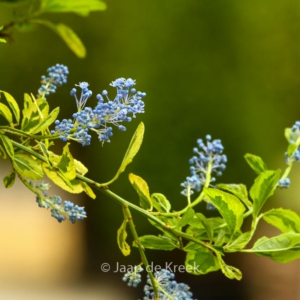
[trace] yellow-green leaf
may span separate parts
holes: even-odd
[[[42,166],[45,173],[48,177],[50,179],[57,185],[63,189],[71,193],[78,194],[82,192],[83,188],[80,181],[76,179],[70,180],[63,176],[63,174],[58,168],[52,167],[46,163],[43,163]]]
[[[5,149],[7,153],[10,157],[12,159],[14,159],[14,150],[13,145],[11,141],[7,136],[3,135],[0,134],[0,139],[2,142]]]
[[[1,103],[0,104],[0,114],[4,116],[10,125],[11,124],[13,123],[11,111],[9,109],[5,104]]]
[[[126,228],[127,222],[124,218],[124,220],[121,225],[117,232],[117,241],[119,248],[123,254],[124,256],[128,256],[130,254],[131,250],[129,245],[126,241],[127,235]]]
[[[237,197],[233,195],[217,189],[209,188],[205,188],[205,197],[209,199],[218,210],[226,222],[231,233],[233,234],[239,230],[242,224],[243,220],[243,214],[245,210],[245,207]]]
[[[35,160],[30,156],[26,154],[15,153],[15,156],[13,162],[13,166],[17,173],[21,175],[23,177],[34,180],[42,179],[44,175],[41,165],[38,161]]]
[[[24,94],[24,107],[22,111],[23,118],[22,119],[21,125],[21,129],[26,132],[33,132],[34,129],[39,125],[40,121],[40,116],[38,112],[36,104],[31,99],[30,95],[26,94]]]
[[[136,155],[140,148],[143,140],[144,132],[145,128],[143,123],[141,122],[135,132],[132,138],[128,148],[126,152],[120,167],[113,179],[108,182],[103,184],[104,185],[109,185],[116,180],[119,176],[125,169],[127,165],[131,163],[135,155]]]
[[[87,183],[83,182],[81,182],[81,186],[83,187],[84,191],[87,195],[93,199],[97,198],[96,197],[96,196],[93,191]]]
[[[76,176],[76,169],[73,157],[70,152],[69,149],[69,143],[67,143],[63,149],[63,153],[59,162],[57,165],[57,166],[61,171],[66,178],[70,180],[74,179]]]
[[[0,157],[3,157],[1,158],[6,159],[7,157],[6,153],[2,146],[0,144]]]
[[[14,185],[15,179],[15,172],[16,171],[12,170],[11,171],[8,175],[4,177],[3,182],[5,187],[8,188],[12,187],[13,183]]]
[[[38,19],[40,20],[33,20],[31,21],[45,26],[52,30],[60,36],[69,48],[76,56],[80,58],[84,58],[86,55],[86,51],[85,47],[80,39],[74,31],[69,27],[62,23],[56,24],[54,24],[46,20]]]
[[[18,105],[16,101],[9,93],[2,91],[0,91],[0,93],[3,93],[13,113],[16,119],[17,123],[19,123],[20,119],[20,110]]]
[[[149,191],[149,188],[146,182],[140,177],[131,173],[130,175],[129,173],[129,178],[130,182],[138,194],[140,199],[140,206],[145,209],[150,210],[152,210],[152,203]]]
[[[36,101],[43,116],[45,119],[48,116],[49,112],[49,106],[48,102],[44,99],[42,98],[38,98]]]
[[[77,173],[78,173],[84,176],[88,171],[88,169],[79,161],[75,159],[74,160],[74,161]]]
[[[45,158],[46,158],[48,164],[52,164],[50,162],[50,154],[46,146],[43,142],[39,142],[39,145],[43,153]]]
[[[68,12],[72,12],[77,14],[81,16],[88,16],[89,13],[93,11],[101,11],[106,9],[106,4],[103,2],[99,0],[63,0],[65,1],[57,0],[42,0],[42,4],[40,9],[40,13],[49,12],[61,13]]]
[[[37,133],[42,131],[49,127],[52,123],[56,120],[59,113],[59,107],[57,107],[43,120],[40,125],[31,132],[33,133]]]

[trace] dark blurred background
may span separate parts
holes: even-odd
[[[112,96],[114,90],[107,85],[118,77],[130,77],[137,80],[137,89],[147,93],[145,113],[129,124],[125,133],[116,131],[111,143],[102,146],[94,135],[92,146],[83,148],[79,145],[72,144],[71,149],[74,155],[89,167],[89,176],[99,182],[108,181],[116,172],[136,127],[141,120],[145,123],[146,131],[142,148],[132,163],[110,189],[137,204],[138,198],[128,180],[128,173],[133,172],[146,180],[152,192],[161,192],[172,202],[174,210],[183,207],[186,201],[180,194],[180,184],[189,174],[188,159],[193,155],[192,150],[198,138],[204,138],[206,134],[222,140],[229,161],[227,168],[219,182],[232,183],[245,183],[249,188],[253,182],[255,175],[246,164],[243,155],[248,152],[262,156],[270,169],[284,168],[284,154],[287,144],[283,135],[284,127],[290,127],[299,118],[300,66],[300,2],[295,0],[242,1],[238,0],[211,1],[191,0],[187,1],[169,0],[153,1],[117,0],[106,1],[108,8],[105,12],[92,13],[87,19],[71,14],[50,14],[44,16],[54,22],[63,22],[73,28],[82,39],[87,49],[87,57],[79,60],[55,34],[40,26],[35,32],[21,33],[15,32],[13,44],[0,44],[0,89],[9,92],[22,104],[24,92],[36,92],[40,84],[40,78],[49,66],[59,63],[67,65],[70,71],[68,84],[58,89],[56,94],[48,97],[51,106],[61,106],[60,119],[70,117],[77,107],[69,93],[75,83],[88,81],[94,95],[106,88]],[[241,282],[230,281],[219,272],[197,277],[187,274],[176,274],[176,279],[189,283],[196,299],[283,299],[299,299],[299,263],[278,265],[266,259],[245,255],[229,255],[226,261],[242,270],[244,277]],[[93,201],[83,195],[77,201],[86,207],[89,218],[82,224],[73,226],[70,230],[75,237],[79,226],[82,231],[80,241],[83,248],[80,267],[74,280],[91,283],[112,284],[121,289],[131,300],[142,296],[141,289],[129,289],[121,280],[122,275],[113,272],[103,273],[100,267],[103,262],[129,265],[140,263],[138,251],[134,248],[130,257],[124,258],[118,249],[116,241],[116,232],[122,221],[122,212],[119,205],[96,191],[97,199]],[[300,210],[298,193],[300,176],[300,169],[297,165],[291,176],[292,187],[287,191],[279,191],[269,205]],[[147,251],[150,261],[163,265],[165,261],[181,265],[184,261],[184,255],[178,251],[170,253]],[[156,233],[144,219],[134,213],[138,234]],[[7,24],[11,19],[11,10],[2,5],[0,9],[0,24]],[[261,226],[260,236],[277,234],[267,226]],[[12,213],[6,222],[16,222]],[[93,97],[89,102],[92,107],[97,101]],[[199,210],[206,213],[205,206],[200,205]],[[40,214],[39,209],[32,202],[32,207]],[[45,213],[51,224],[55,222]],[[14,201],[12,188],[10,202]],[[104,299],[117,299],[114,295]],[[61,223],[59,229],[68,226]],[[4,192],[4,187],[0,187],[0,193]]]

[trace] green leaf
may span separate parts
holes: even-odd
[[[210,241],[212,242],[213,240],[214,227],[212,225],[209,219],[207,219],[204,215],[200,213],[196,213],[195,215],[196,217],[201,223],[205,229]],[[191,224],[191,222],[188,223]]]
[[[39,125],[40,121],[40,116],[37,109],[36,105],[28,94],[24,94],[24,107],[22,111],[23,118],[22,119],[21,126],[21,130],[30,133]]]
[[[256,241],[253,247],[249,252],[253,252],[259,256],[264,256],[268,257],[273,260],[280,263],[285,263],[290,262],[296,259],[300,258],[300,233],[288,232],[271,238],[263,237]]]
[[[139,196],[140,202],[140,206],[145,209],[150,210],[152,209],[152,204],[148,186],[146,182],[140,177],[131,173],[129,175],[129,180],[132,185],[138,194]]]
[[[80,39],[74,31],[69,27],[62,23],[56,24],[54,24],[49,21],[40,19],[38,20],[35,19],[30,21],[43,25],[47,27],[59,35],[69,48],[77,57],[81,58],[85,58],[86,54],[86,50],[84,45]]]
[[[16,119],[17,123],[19,123],[20,119],[20,110],[18,105],[16,101],[9,93],[2,91],[0,91],[0,93],[3,93],[13,113]]]
[[[289,143],[292,141],[296,141],[298,137],[298,133],[296,132],[294,132],[290,129],[292,128],[286,128],[284,132],[284,134],[286,138]]]
[[[248,198],[248,194],[246,186],[242,184],[217,184],[217,186],[219,189],[224,190],[231,193],[241,200],[248,208],[250,208],[252,207],[252,203],[250,202]]]
[[[84,190],[83,189],[79,181],[75,180],[77,179],[70,180],[66,177],[64,175],[60,169],[51,166],[46,163],[42,163],[42,166],[45,173],[48,177],[50,179],[57,185],[61,187],[63,189],[71,193],[80,193]]]
[[[219,231],[217,237],[214,242],[215,246],[221,246],[225,243],[226,243],[227,238],[228,240],[226,233],[227,232],[223,229],[222,229],[220,230]]]
[[[119,248],[125,257],[129,255],[131,251],[130,247],[126,241],[127,235],[126,228],[127,222],[124,218],[124,220],[121,225],[117,232],[117,241]]]
[[[13,161],[14,157],[14,150],[13,145],[11,141],[7,136],[3,135],[0,134],[0,139],[2,142],[6,152],[10,157]]]
[[[87,183],[81,181],[81,183],[80,181],[82,187],[83,187],[84,192],[90,197],[93,199],[97,198],[96,197],[95,193],[93,191]]]
[[[38,105],[39,109],[41,112],[44,118],[46,118],[48,116],[49,112],[49,106],[48,102],[44,99],[42,98],[38,98],[36,101]]]
[[[151,200],[153,205],[156,209],[159,212],[163,213],[167,213],[169,212],[171,208],[171,204],[170,203],[163,194],[157,193],[153,193],[151,196]]]
[[[72,12],[77,14],[81,16],[88,16],[90,12],[95,11],[101,11],[106,9],[106,5],[104,2],[97,0],[63,0],[65,1],[57,0],[42,0],[41,7],[39,12],[41,13],[50,12],[60,13],[68,12]]]
[[[192,208],[188,208],[186,212],[185,212],[180,220],[176,225],[175,227],[178,228],[184,227],[186,225],[194,218],[195,212]]]
[[[70,180],[74,179],[76,176],[76,169],[73,157],[70,152],[69,149],[69,143],[68,143],[64,146],[63,150],[63,153],[59,162],[56,167],[60,169],[60,170],[67,179]]]
[[[239,230],[242,224],[243,220],[243,214],[245,210],[244,206],[237,197],[231,194],[215,189],[209,188],[205,188],[205,195],[214,205],[218,210],[226,222],[230,231],[232,234]]]
[[[0,157],[3,157],[1,158],[6,159],[7,157],[6,153],[2,146],[0,144]]]
[[[23,177],[34,180],[42,179],[44,175],[41,165],[37,160],[35,160],[30,156],[26,154],[16,153],[13,162],[13,166],[17,173],[21,175]]]
[[[75,159],[74,160],[74,161],[77,173],[79,173],[79,174],[84,176],[88,171],[88,169],[79,161]]]
[[[222,271],[224,275],[230,279],[242,280],[242,274],[240,270],[234,267],[227,265],[222,259],[220,255],[218,255],[219,264]]]
[[[120,167],[113,179],[108,182],[103,184],[107,186],[114,182],[125,169],[127,165],[131,163],[135,155],[136,155],[140,148],[143,140],[144,132],[145,128],[143,123],[141,122],[137,128],[132,138],[128,148],[126,152]]]
[[[9,109],[5,104],[1,103],[0,104],[0,114],[4,116],[10,125],[11,124],[13,123],[11,111]]]
[[[38,127],[35,128],[32,132],[32,133],[37,134],[35,133],[41,132],[46,129],[56,120],[59,113],[59,107],[57,107],[40,123]]]
[[[77,173],[84,176],[88,171],[88,169],[79,161],[73,158],[75,166]],[[57,155],[51,151],[49,151],[50,159],[51,162],[56,165],[60,162],[61,158],[61,156]]]
[[[258,156],[251,154],[247,153],[244,157],[249,165],[258,175],[263,172],[268,170],[266,165],[262,159]]]
[[[89,196],[94,199],[96,197],[91,188],[85,183],[75,178],[75,179],[70,180],[65,177],[62,172],[57,166],[60,162],[63,156],[59,156],[50,151],[49,152],[51,165],[44,163],[42,165],[45,172],[48,177],[57,185],[68,192],[77,194],[84,191]],[[88,171],[86,167],[79,161],[73,159],[75,166],[77,172],[83,175]]]
[[[4,177],[3,182],[5,187],[8,188],[12,187],[15,181],[15,172],[16,171],[12,170],[11,171],[8,175]]]
[[[277,208],[279,209],[273,209],[268,211],[263,214],[263,219],[268,223],[272,225],[280,230],[284,233],[292,231],[299,233],[300,233],[300,216],[294,212],[293,211],[281,208]]]
[[[220,267],[217,259],[210,250],[192,242],[191,242],[184,248],[187,253],[185,263],[185,268],[186,272],[196,275],[206,274],[214,271],[219,270]]]
[[[244,248],[249,242],[252,236],[252,232],[246,232],[240,235],[235,239],[228,245],[225,248],[227,253],[228,252],[236,252]]]
[[[51,164],[50,159],[50,154],[46,146],[43,142],[39,142],[39,145],[43,153],[45,158],[46,158],[48,164]]]
[[[156,250],[172,250],[176,248],[176,247],[169,238],[165,237],[160,237],[152,235],[147,235],[139,237],[139,242],[144,248]],[[132,244],[134,245],[132,246],[137,247],[135,243]]]
[[[298,148],[299,147],[296,143],[293,143],[289,144],[289,145],[287,149],[288,156],[291,157]]]
[[[256,178],[254,183],[250,190],[250,195],[253,201],[253,212],[254,216],[257,216],[260,210],[268,198],[272,195],[273,195],[274,191],[276,188],[280,175],[280,170],[276,170],[278,171],[265,171],[263,172]]]
[[[6,43],[6,40],[1,38],[0,37],[0,42]],[[0,26],[0,32],[4,27],[5,26]],[[4,0],[2,0],[2,1],[3,1]],[[0,2],[1,2],[1,1],[0,0]]]

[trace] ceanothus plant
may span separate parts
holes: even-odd
[[[196,275],[206,274],[220,269],[227,278],[241,280],[242,271],[225,263],[226,254],[234,252],[254,253],[259,256],[265,256],[279,263],[286,263],[300,258],[300,217],[293,211],[281,207],[262,212],[265,202],[273,195],[277,188],[288,188],[290,184],[289,174],[294,162],[300,160],[300,121],[284,131],[289,144],[285,155],[286,168],[283,173],[279,170],[269,170],[261,158],[252,154],[245,154],[246,161],[258,175],[249,191],[244,184],[232,184],[216,183],[216,178],[221,176],[226,167],[227,159],[222,142],[207,135],[204,140],[198,138],[197,145],[193,150],[194,155],[190,160],[190,174],[182,184],[182,194],[186,199],[186,204],[180,211],[172,211],[171,202],[161,193],[150,193],[147,183],[140,177],[134,174],[129,174],[129,180],[139,197],[139,206],[110,191],[110,184],[115,181],[138,152],[142,143],[145,126],[141,122],[132,138],[119,169],[110,181],[101,184],[86,176],[88,169],[79,161],[74,158],[69,149],[70,142],[76,142],[88,147],[95,135],[102,144],[113,141],[113,130],[126,131],[126,122],[132,121],[137,114],[144,113],[144,99],[146,94],[135,89],[135,80],[120,78],[110,84],[116,91],[115,97],[109,97],[106,89],[94,96],[87,82],[81,82],[71,89],[70,97],[75,98],[77,109],[68,119],[58,120],[59,111],[58,107],[51,111],[46,97],[51,97],[58,87],[67,82],[68,68],[63,65],[57,64],[47,70],[47,76],[42,76],[41,84],[36,96],[25,94],[23,112],[11,94],[0,90],[9,105],[0,102],[0,113],[9,124],[0,126],[0,156],[4,159],[9,159],[13,170],[2,180],[6,188],[13,187],[16,175],[27,188],[35,194],[38,206],[50,210],[52,216],[59,222],[67,220],[74,222],[84,220],[87,216],[84,209],[67,200],[63,201],[59,195],[49,195],[49,184],[40,181],[46,176],[56,185],[71,193],[85,192],[90,198],[96,198],[93,189],[99,190],[121,205],[125,217],[117,233],[117,243],[124,256],[130,255],[131,248],[126,240],[128,227],[133,237],[132,246],[138,249],[141,259],[135,267],[124,275],[123,280],[130,286],[136,287],[142,280],[140,273],[145,269],[148,277],[144,287],[144,300],[155,299],[192,300],[193,295],[186,284],[175,282],[175,274],[165,269],[153,272],[150,267],[146,255],[146,249],[161,250],[169,250],[178,249],[186,253],[185,268],[187,272]],[[252,239],[258,224],[261,219],[282,231],[279,235],[269,238],[264,236],[255,241],[252,247],[246,247]],[[160,234],[139,236],[131,212],[138,212],[160,231]],[[202,213],[196,211],[197,205],[202,202],[207,203],[207,209],[215,210],[215,217],[207,217]],[[62,153],[55,153],[51,150],[54,142],[59,139],[65,142]],[[246,231],[241,230],[244,218],[252,218],[251,228]],[[94,102],[94,106],[88,106]]]

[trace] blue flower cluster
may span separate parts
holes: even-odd
[[[85,146],[91,145],[91,136],[88,132],[93,131],[97,133],[99,139],[102,143],[106,142],[110,142],[110,138],[113,134],[113,129],[109,124],[116,126],[119,130],[123,131],[127,130],[125,126],[120,124],[122,122],[129,122],[139,113],[144,113],[144,103],[142,99],[146,96],[146,93],[138,92],[132,87],[135,85],[135,81],[131,79],[120,78],[109,84],[117,89],[117,93],[113,101],[109,99],[107,90],[102,91],[102,95],[98,93],[96,96],[98,103],[94,109],[85,106],[86,102],[92,95],[92,91],[88,90],[88,82],[83,82],[78,85],[81,90],[80,98],[77,97],[77,91],[74,87],[71,91],[71,95],[75,97],[77,108],[77,112],[73,114],[73,122],[71,119],[67,120],[65,119],[61,121],[57,120],[55,122],[56,128],[50,132],[53,134],[59,134],[61,140],[66,141],[70,139],[75,140]],[[105,103],[104,99],[105,97],[107,101]]]
[[[290,142],[291,144],[295,143],[300,136],[300,121],[296,121],[294,125],[293,125],[291,129],[292,131]],[[287,164],[292,162],[295,161],[299,162],[300,160],[300,150],[298,146],[298,148],[290,157],[287,152],[284,153],[285,157],[285,161]]]
[[[56,195],[48,197],[47,192],[49,188],[49,184],[41,183],[37,185],[36,184],[35,188],[42,192],[43,196],[39,195],[36,196],[36,201],[39,207],[45,208],[47,209],[51,208],[51,216],[55,218],[58,222],[62,222],[68,218],[73,224],[78,220],[83,220],[86,216],[86,212],[84,211],[84,207],[79,207],[71,202],[69,201],[64,201],[62,205],[62,198]]]
[[[137,266],[135,266],[133,272],[129,271],[123,276],[122,280],[125,282],[128,280],[128,281],[127,285],[131,287],[137,287],[137,286],[141,281],[141,274],[138,274],[143,271],[143,268],[139,265]]]
[[[285,189],[289,188],[290,184],[290,179],[288,178],[284,178],[286,179],[282,179],[278,181],[278,184],[279,188],[284,189],[285,187]]]
[[[175,274],[165,269],[162,270],[154,273],[155,279],[159,287],[159,299],[162,300],[176,299],[177,300],[193,300],[192,298],[193,294],[189,290],[189,286],[183,283],[178,283],[174,280]],[[152,284],[148,274],[147,283],[144,288],[145,296],[143,300],[155,300]]]
[[[195,147],[193,151],[196,155],[191,158],[189,162],[192,166],[190,167],[191,175],[192,176],[186,177],[186,181],[181,184],[184,188],[184,189],[181,193],[186,196],[190,195],[195,192],[193,191],[200,192],[202,188],[206,183],[208,177],[209,179],[209,183],[217,180],[210,174],[216,174],[217,176],[221,176],[226,167],[227,157],[223,153],[224,148],[220,140],[212,140],[211,136],[207,134],[206,139],[206,145],[202,139],[197,139],[198,147],[200,148]]]
[[[48,76],[44,76],[44,74],[41,78],[41,82],[42,84],[38,91],[38,97],[45,97],[45,95],[49,95],[51,93],[55,93],[57,87],[62,85],[66,83],[67,81],[67,75],[69,74],[68,67],[65,66],[61,64],[55,64],[57,65],[51,67],[47,69]]]

